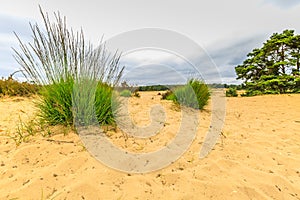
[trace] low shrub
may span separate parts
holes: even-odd
[[[237,97],[238,96],[236,88],[228,88],[230,89],[226,90],[226,97]]]
[[[19,82],[11,78],[7,78],[9,79],[4,79],[0,80],[0,96],[30,96],[39,92],[40,87],[37,85],[26,82]]]
[[[258,90],[246,90],[246,92],[240,96],[244,97],[248,97],[260,95],[263,95],[264,93]]]
[[[139,92],[138,91],[134,91],[133,96],[139,98],[140,96]]]
[[[124,91],[123,89],[120,93],[120,96],[125,97],[131,97],[131,91],[126,89]]]
[[[175,96],[171,90],[168,90],[167,92],[160,94],[162,95],[162,99],[165,100],[175,100],[176,99]]]

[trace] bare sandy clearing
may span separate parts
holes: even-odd
[[[206,110],[200,113],[201,121],[197,136],[190,148],[180,159],[168,167],[161,170],[145,174],[129,174],[120,172],[107,167],[96,160],[86,151],[77,135],[72,132],[65,136],[61,133],[48,138],[37,136],[31,138],[29,142],[16,147],[14,141],[8,138],[6,132],[13,133],[20,117],[25,120],[34,112],[32,99],[22,98],[10,98],[0,99],[0,199],[40,199],[45,198],[66,199],[300,199],[300,95],[269,95],[256,97],[240,98],[228,98],[226,108],[226,120],[222,138],[217,144],[212,152],[204,159],[198,159],[199,151],[210,122],[210,114]],[[130,138],[125,140],[120,130],[116,133],[111,132],[111,140],[122,148],[132,151],[148,152],[162,146],[172,138],[174,133],[178,128],[178,110],[169,102],[161,101],[156,92],[141,92],[141,98],[130,98],[129,108],[134,122],[140,125],[147,125],[150,121],[148,115],[150,106],[161,103],[167,114],[163,132],[147,140]]]

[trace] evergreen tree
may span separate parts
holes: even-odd
[[[293,30],[286,30],[281,33],[275,33],[265,42],[261,48],[257,49],[257,48],[247,55],[247,59],[242,64],[235,67],[235,70],[237,75],[237,79],[243,79],[247,89],[247,94],[250,95],[272,93],[279,93],[296,92],[300,91],[299,87],[300,63],[300,35],[295,35]]]

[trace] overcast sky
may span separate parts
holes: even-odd
[[[246,58],[246,54],[254,48],[261,47],[262,43],[274,32],[281,32],[286,29],[300,30],[300,0],[294,0],[212,0],[189,0],[185,1],[171,0],[153,0],[149,1],[133,0],[100,0],[84,1],[74,0],[70,1],[54,0],[25,0],[21,1],[11,0],[1,0],[0,13],[0,76],[6,76],[21,67],[14,61],[12,47],[18,47],[17,41],[13,33],[14,30],[24,41],[30,41],[29,22],[42,22],[38,7],[39,3],[51,16],[54,11],[58,11],[67,18],[68,25],[76,30],[82,28],[87,39],[96,45],[104,34],[104,40],[111,40],[129,31],[137,30],[145,28],[156,28],[173,32],[186,37],[189,41],[176,41],[172,43],[182,47],[192,41],[201,47],[203,54],[196,52],[184,55],[179,52],[174,52],[170,49],[149,48],[136,50],[128,48],[120,62],[127,68],[123,78],[134,84],[163,84],[180,82],[194,75],[193,67],[199,67],[197,73],[208,82],[213,82],[217,81],[214,76],[217,71],[208,69],[214,64],[220,73],[222,81],[228,83],[236,83],[234,67],[239,64]],[[157,40],[168,39],[168,35],[164,35]],[[193,48],[189,44],[186,48],[192,52]],[[128,41],[134,43],[136,39],[132,38]],[[146,39],[140,36],[139,40]],[[211,59],[208,65],[207,58]],[[206,77],[205,73],[210,74]]]

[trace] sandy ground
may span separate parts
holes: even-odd
[[[74,132],[70,131],[65,135],[66,131],[60,128],[54,131],[55,135],[48,137],[43,137],[38,134],[28,138],[18,146],[10,136],[18,134],[17,125],[31,119],[35,112],[33,98],[0,98],[0,199],[300,199],[300,95],[267,95],[269,96],[227,98],[226,111],[226,120],[222,135],[212,152],[205,159],[199,159],[199,152],[210,123],[210,106],[200,113],[200,123],[196,138],[186,153],[178,160],[164,169],[144,174],[125,173],[114,170],[97,161],[83,146],[79,137]],[[130,115],[135,123],[141,126],[145,126],[150,123],[149,112],[152,105],[161,104],[166,112],[166,118],[163,129],[156,135],[146,139],[136,139],[132,136],[127,137],[119,130],[115,131],[109,130],[107,134],[112,142],[127,151],[140,152],[150,152],[167,144],[172,138],[180,125],[180,109],[167,101],[161,101],[156,92],[143,92],[140,98],[130,98],[129,103]]]

